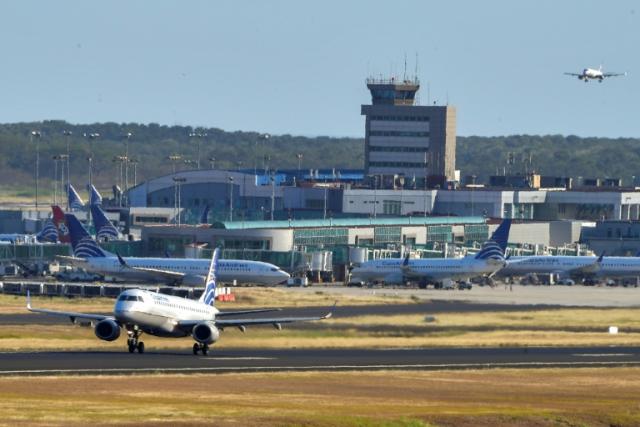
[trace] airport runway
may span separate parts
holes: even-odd
[[[0,375],[43,375],[98,374],[176,373],[270,372],[319,370],[324,371],[357,370],[428,370],[506,368],[581,367],[640,366],[640,347],[607,347],[597,347],[475,348],[375,349],[218,349],[213,348],[208,356],[193,356],[190,351],[149,351],[144,354],[121,352],[11,352],[0,353]]]

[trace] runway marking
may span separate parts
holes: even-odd
[[[268,372],[291,371],[325,371],[364,370],[424,370],[469,369],[514,368],[574,367],[623,366],[640,365],[640,361],[627,362],[623,361],[589,361],[585,362],[522,362],[488,363],[433,364],[404,364],[394,365],[390,364],[370,365],[338,365],[278,366],[234,367],[193,367],[171,368],[114,368],[92,369],[47,369],[25,370],[0,370],[0,375],[13,375],[26,374],[39,375],[86,374],[100,375],[105,374],[110,374],[163,373],[205,373],[228,372]]]
[[[579,357],[631,357],[636,355],[632,353],[574,353],[576,354],[572,354],[572,356]]]

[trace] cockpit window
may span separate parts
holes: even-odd
[[[137,296],[133,295],[121,295],[118,299],[118,301],[143,301],[142,297]]]
[[[144,300],[142,296],[137,296],[137,300],[141,302],[144,302]]]
[[[270,270],[274,272],[276,272],[280,269],[276,268],[271,268]]]

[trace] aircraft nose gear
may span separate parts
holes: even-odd
[[[198,343],[194,343],[193,348],[193,354],[197,356],[198,352],[202,352],[203,355],[207,355],[209,348],[210,347],[206,344]]]
[[[128,338],[127,342],[128,346],[128,351],[133,354],[137,350],[140,354],[144,353],[145,347],[143,342],[138,340],[142,332],[137,329],[133,330],[127,330]]]

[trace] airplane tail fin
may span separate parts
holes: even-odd
[[[87,184],[87,189],[90,195],[90,200],[89,202],[90,206],[102,205],[102,197],[94,185],[90,184],[88,186]]]
[[[216,248],[213,253],[211,260],[209,269],[206,281],[205,289],[203,293],[199,298],[199,302],[209,305],[213,306],[215,301],[216,291],[216,273],[218,265],[219,249],[220,248]]]
[[[91,213],[96,230],[96,237],[99,241],[106,240],[117,240],[120,234],[116,228],[109,220],[104,212],[99,205],[93,203],[90,207]]]
[[[69,232],[68,228],[65,221],[65,216],[64,212],[60,207],[56,205],[52,205],[53,218],[53,222],[57,230],[58,240],[63,243],[71,243]]]
[[[68,200],[70,209],[80,209],[84,208],[85,204],[75,189],[70,183],[68,186]]]
[[[80,258],[86,258],[105,257],[111,254],[102,249],[90,235],[75,216],[71,214],[65,214],[65,219],[69,232],[74,256]]]
[[[58,240],[58,233],[56,227],[51,219],[47,219],[43,228],[36,236],[36,238],[39,242],[43,242],[56,243]]]
[[[491,259],[504,260],[504,258],[506,251],[508,239],[511,223],[511,219],[508,218],[503,220],[499,227],[494,231],[489,240],[484,243],[480,251],[475,256],[476,259]]]

